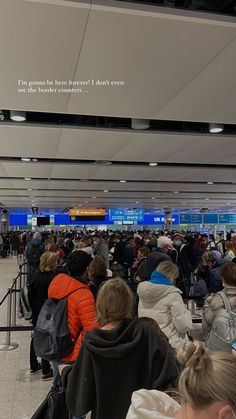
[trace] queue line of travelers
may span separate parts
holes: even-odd
[[[145,240],[141,237],[135,241],[135,249],[137,257],[131,268],[132,278],[108,279],[109,268],[117,265],[112,261],[107,265],[106,260],[101,254],[93,259],[94,255],[91,251],[85,252],[80,244],[81,240],[75,245],[82,250],[73,249],[67,255],[64,263],[56,267],[54,274],[45,288],[45,297],[60,299],[68,294],[68,323],[75,345],[72,353],[67,357],[51,363],[53,372],[42,371],[46,378],[61,372],[62,380],[67,396],[67,405],[74,418],[82,418],[91,410],[92,418],[103,419],[110,417],[121,419],[129,418],[136,400],[143,397],[142,393],[134,393],[130,409],[132,393],[139,389],[145,393],[144,397],[165,398],[161,392],[170,386],[176,389],[182,368],[177,356],[183,345],[189,345],[189,333],[192,327],[192,320],[178,285],[182,266],[176,255],[180,248],[188,247],[189,241],[192,248],[197,247],[195,254],[199,261],[194,271],[208,273],[203,277],[207,285],[206,295],[202,296],[204,301],[203,312],[203,324],[206,340],[217,313],[225,305],[218,293],[218,289],[212,290],[212,284],[224,292],[229,301],[231,309],[236,311],[236,264],[218,258],[211,243],[211,250],[207,250],[208,244],[199,237],[195,241],[187,240],[181,235],[172,237],[160,236],[157,241],[145,235]],[[55,243],[47,242],[48,250],[40,256],[40,269],[42,269],[41,262],[53,253],[59,261],[59,249],[55,247]],[[32,279],[32,288],[29,284],[31,301],[35,301],[39,287],[38,270],[36,269]],[[191,409],[194,405],[190,399],[188,407],[178,408],[172,416],[159,416],[167,417],[190,418],[195,416],[187,416],[185,410]],[[224,400],[226,412],[230,416],[223,416],[220,409],[215,417],[232,417],[236,407]],[[166,340],[149,324],[143,324],[142,317],[152,319],[165,335]],[[102,237],[95,236],[95,247],[92,246],[91,237],[87,238],[89,246],[84,247],[98,248],[101,243],[111,249]],[[221,348],[223,362],[235,362],[229,353],[232,349],[227,345],[228,358]],[[114,237],[115,246],[123,240],[118,232]],[[213,270],[218,269],[217,282],[210,278]],[[132,250],[132,239],[125,237],[124,242],[130,246]],[[203,350],[201,346],[195,346],[196,351]],[[42,365],[38,364],[36,370],[40,370]],[[118,249],[124,248],[122,242]],[[132,418],[143,418],[137,415]],[[196,245],[197,240],[202,246]],[[206,406],[202,404],[203,412]],[[113,255],[117,253],[114,248]],[[140,365],[146,365],[140,369]],[[154,395],[148,391],[154,391]]]

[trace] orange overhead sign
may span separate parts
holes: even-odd
[[[79,216],[83,217],[90,216],[105,216],[105,209],[76,209],[74,208],[69,210],[69,215],[72,216]]]

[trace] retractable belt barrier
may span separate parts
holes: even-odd
[[[27,264],[28,263],[24,262],[19,264],[19,272],[17,276],[13,281],[12,287],[8,288],[7,292],[0,302],[0,307],[7,298],[7,326],[0,327],[0,332],[6,332],[6,340],[4,344],[0,344],[0,351],[6,351],[15,349],[20,345],[11,342],[11,331],[29,331],[33,330],[33,326],[16,326],[17,303],[20,308],[20,295],[21,291],[25,284],[27,276]]]

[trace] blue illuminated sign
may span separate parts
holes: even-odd
[[[144,213],[144,218],[143,222],[139,222],[139,224],[146,225],[164,225],[165,223],[165,216],[164,214],[152,213],[146,213],[145,215]],[[172,214],[172,225],[179,225],[179,214]]]
[[[135,222],[142,222],[144,218],[144,210],[142,209],[110,209],[109,214],[110,221],[117,222],[121,221],[124,222],[130,221]]]
[[[222,224],[236,224],[236,214],[219,214],[219,223]]]
[[[27,214],[10,214],[9,221],[9,225],[12,226],[27,226]]]
[[[203,218],[202,214],[194,213],[191,213],[187,214],[180,214],[180,224],[202,224],[203,222]]]
[[[214,214],[206,213],[204,214],[203,215],[203,223],[206,224],[218,224],[218,214]]]

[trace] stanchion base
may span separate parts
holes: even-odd
[[[19,344],[15,343],[11,343],[10,345],[2,344],[0,344],[0,351],[6,351],[13,350],[19,347]]]

